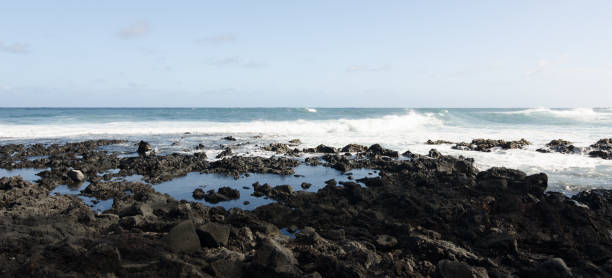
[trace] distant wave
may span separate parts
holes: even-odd
[[[577,108],[567,109],[536,108],[531,108],[522,110],[514,111],[507,111],[493,112],[499,114],[522,115],[535,117],[539,116],[546,117],[552,117],[559,118],[570,119],[578,121],[599,121],[608,122],[612,121],[612,110],[608,109]]]
[[[289,135],[315,134],[326,135],[337,133],[363,133],[376,135],[392,132],[396,134],[402,132],[412,132],[420,128],[443,125],[442,121],[429,113],[424,114],[411,111],[401,115],[389,115],[377,118],[353,119],[319,120],[269,121],[221,122],[199,121],[155,121],[94,123],[90,122],[63,124],[0,124],[0,130],[3,130],[2,138],[24,139],[29,138],[46,138],[111,134],[116,135],[135,135],[180,134],[187,132],[205,134],[227,134],[254,133]]]
[[[305,110],[312,113],[316,113],[318,111],[316,109],[312,108],[305,108]]]

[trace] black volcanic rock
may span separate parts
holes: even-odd
[[[138,145],[137,153],[138,152],[140,154],[144,154],[152,150],[152,149],[151,145],[147,142],[143,141],[140,141]]]
[[[33,165],[50,168],[39,173],[40,181],[33,184],[18,177],[0,177],[0,276],[16,277],[287,277],[609,277],[612,273],[612,245],[609,232],[612,228],[612,191],[599,189],[581,192],[571,197],[558,192],[547,192],[547,174],[527,175],[520,171],[499,167],[478,171],[471,159],[434,154],[437,158],[410,153],[408,160],[393,160],[376,146],[370,154],[346,156],[332,153],[310,159],[307,163],[319,163],[321,167],[366,168],[379,173],[359,180],[364,183],[330,181],[317,192],[295,191],[288,185],[253,184],[254,194],[261,194],[273,202],[250,211],[237,208],[210,207],[200,202],[179,201],[158,192],[151,184],[183,176],[190,172],[214,173],[237,177],[247,173],[265,173],[279,175],[294,175],[293,168],[303,163],[296,159],[233,156],[210,162],[196,155],[176,154],[119,158],[96,148],[102,141],[51,146],[41,145],[0,145],[0,165],[12,165],[18,168]],[[70,181],[66,174],[71,169],[81,169],[90,184],[79,194],[100,200],[112,200],[112,206],[101,212],[93,212],[79,196],[49,195],[52,188]],[[228,187],[202,194],[221,200],[240,197],[239,191]],[[34,161],[18,158],[27,153],[40,153],[51,157]],[[114,179],[134,174],[144,175],[145,183]],[[110,169],[119,169],[119,173],[104,173]],[[288,227],[282,235],[277,227]],[[607,141],[599,147],[605,150]]]

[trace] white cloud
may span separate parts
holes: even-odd
[[[30,45],[26,43],[6,43],[0,42],[0,51],[15,54],[24,54],[29,53],[29,51]]]
[[[123,28],[117,32],[117,36],[122,39],[128,39],[141,37],[145,35],[150,32],[150,27],[148,23],[146,22],[137,22],[139,23],[134,23],[130,25]]]
[[[257,61],[248,60],[244,60],[239,57],[231,56],[232,57],[214,58],[208,59],[205,63],[212,66],[221,67],[231,67],[252,68],[261,68],[267,66],[267,64],[263,62]]]
[[[213,36],[196,39],[196,42],[198,43],[217,44],[215,45],[221,44],[232,43],[236,41],[236,37],[232,34],[221,34]]]
[[[391,65],[351,65],[345,70],[348,72],[374,72],[387,71],[391,69]]]

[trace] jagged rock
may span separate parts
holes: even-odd
[[[320,144],[322,145],[318,145],[315,149],[317,153],[336,153],[338,150],[336,148],[324,145]]]
[[[204,197],[205,200],[210,203],[217,203],[234,199],[239,199],[240,197],[240,193],[238,190],[230,188],[231,187],[222,187],[217,190],[217,193],[216,191],[212,190],[207,191]]]
[[[275,152],[279,154],[282,153],[286,153],[290,151],[288,145],[280,143],[273,143],[268,146],[262,147],[262,149]]]
[[[205,193],[203,189],[199,188],[196,188],[193,192],[192,196],[193,196],[194,199],[200,200],[204,198],[205,197]]]
[[[217,158],[223,158],[223,157],[232,155],[232,151],[230,147],[225,148],[221,153],[220,153],[215,157]]]
[[[594,144],[590,146],[593,150],[588,154],[593,157],[597,157],[605,159],[612,159],[612,138],[608,138],[606,139],[601,139],[599,140]]]
[[[309,189],[310,188],[312,184],[305,182],[304,181],[301,185],[301,188],[305,189]]]
[[[428,154],[429,157],[436,159],[440,157],[441,157],[441,153],[435,149],[431,149]]]
[[[355,144],[348,144],[341,149],[341,152],[349,152],[354,153],[359,152],[363,152],[367,151],[368,148],[366,146]]]
[[[253,263],[258,269],[257,274],[264,275],[281,275],[285,277],[300,277],[303,273],[296,265],[298,262],[292,251],[284,247],[279,243],[269,238],[264,238],[257,250],[253,259]]]
[[[367,153],[370,155],[375,155],[386,156],[395,158],[399,157],[399,153],[397,151],[393,151],[388,149],[383,148],[381,145],[377,144],[373,144],[368,148]]]
[[[152,147],[151,146],[148,142],[142,141],[140,141],[138,145],[137,153],[138,152],[140,154],[144,154],[148,152],[152,151]]]
[[[199,226],[196,230],[198,236],[202,247],[214,248],[222,246],[227,246],[229,238],[230,231],[230,227],[227,225],[211,222]]]
[[[221,139],[224,139],[222,140],[232,141],[236,141],[237,139],[232,136],[227,136]]]
[[[433,141],[429,139],[428,139],[426,143],[426,144],[431,145],[449,144],[454,144],[453,142],[444,140],[437,140]]]
[[[530,142],[524,139],[521,139],[517,141],[493,140],[494,139],[472,139],[471,143],[467,143],[463,142],[457,143],[451,148],[461,150],[469,150],[486,152],[490,152],[492,148],[498,147],[504,149],[519,149],[531,144]]]

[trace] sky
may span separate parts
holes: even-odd
[[[0,1],[0,107],[58,107],[307,107],[611,107],[612,100],[612,1],[484,1],[156,1],[138,1],[41,0],[37,1]]]

